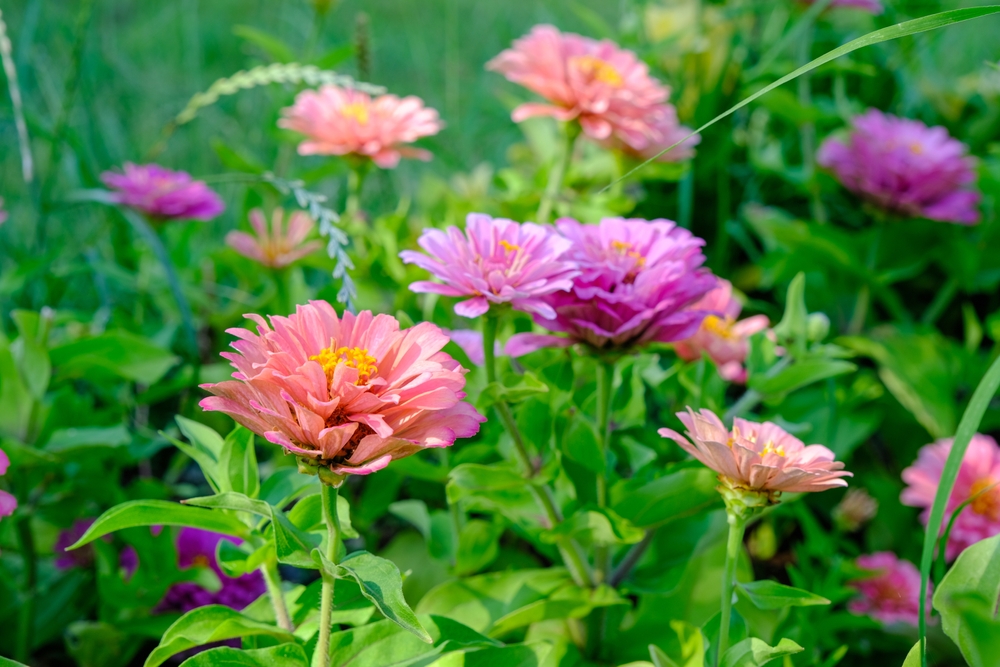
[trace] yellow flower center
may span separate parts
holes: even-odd
[[[765,456],[768,454],[772,453],[776,454],[781,457],[785,457],[786,455],[785,451],[783,446],[775,447],[773,442],[768,441],[765,446],[761,452],[761,456]]]
[[[909,144],[910,151],[916,155],[921,155],[924,151],[924,150],[921,144],[917,142],[913,142]]]
[[[507,252],[517,251],[521,249],[520,246],[510,243],[505,240],[500,240],[499,243],[504,249]]]
[[[605,61],[597,57],[590,55],[574,56],[569,59],[569,65],[577,70],[586,77],[612,86],[619,87],[624,83],[623,78],[615,68]]]
[[[703,321],[702,328],[706,331],[719,337],[727,339],[735,337],[731,331],[731,327],[734,322],[731,318],[723,318],[713,315],[708,315]]]
[[[978,514],[989,517],[995,520],[1000,520],[1000,486],[995,486],[998,481],[990,478],[985,478],[979,480],[973,484],[970,495],[975,496],[981,493],[970,505],[972,511]],[[994,488],[984,491],[993,485]]]
[[[362,125],[368,124],[370,114],[368,106],[361,103],[350,103],[342,106],[341,109],[341,114],[345,117],[352,118]]]
[[[318,354],[308,358],[321,364],[328,381],[332,381],[336,369],[339,364],[344,364],[348,367],[358,369],[358,379],[354,384],[359,385],[368,384],[373,376],[378,372],[375,357],[371,356],[367,349],[358,347],[337,347],[336,342],[332,340],[330,347],[324,349]]]

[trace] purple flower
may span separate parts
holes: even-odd
[[[194,181],[187,172],[169,170],[156,164],[140,165],[125,163],[124,173],[104,172],[101,177],[104,183],[113,190],[115,202],[135,209],[153,218],[161,220],[188,219],[207,221],[221,214],[225,207],[220,197],[202,181]]]
[[[193,528],[183,528],[177,536],[178,563],[181,568],[187,568],[195,566],[208,566],[217,574],[221,583],[220,591],[211,592],[192,582],[183,582],[173,585],[158,606],[158,611],[178,611],[184,613],[196,608],[212,604],[224,605],[234,609],[241,610],[261,596],[266,589],[262,576],[258,571],[235,578],[228,577],[221,570],[216,559],[216,550],[221,539],[239,544],[239,539]]]
[[[410,290],[419,293],[434,293],[456,297],[472,297],[455,305],[455,313],[471,319],[485,314],[492,304],[510,303],[515,309],[535,314],[543,318],[554,318],[556,313],[543,297],[572,287],[572,279],[577,273],[572,263],[562,256],[571,244],[550,227],[531,223],[519,223],[504,219],[495,219],[485,214],[473,213],[468,216],[464,235],[456,226],[446,230],[426,229],[417,242],[430,256],[410,250],[399,253],[404,262],[413,263],[431,273],[443,283],[421,281],[410,284]]]
[[[0,518],[12,515],[17,506],[17,500],[13,495],[3,490],[0,490]],[[0,476],[5,475],[9,467],[10,463],[9,459],[4,451],[0,448]]]
[[[506,352],[512,356],[519,356],[546,346],[568,346],[578,342],[600,349],[626,349],[653,341],[670,342],[684,339],[697,332],[706,312],[685,309],[715,287],[716,279],[708,270],[700,268],[705,259],[700,249],[705,242],[667,220],[646,221],[639,219],[605,218],[597,225],[585,225],[565,217],[556,223],[559,230],[573,245],[566,258],[575,262],[580,272],[570,290],[550,295],[545,301],[557,314],[551,321],[536,316],[536,322],[553,331],[567,334],[568,338],[547,335],[517,334],[508,341]]]
[[[93,547],[89,544],[72,551],[67,551],[67,548],[77,542],[94,522],[93,518],[77,519],[69,528],[60,532],[57,538],[54,549],[57,556],[55,565],[58,569],[87,568],[93,563],[95,555]],[[106,542],[109,537],[105,536]]]
[[[845,141],[829,137],[820,147],[817,158],[820,165],[831,170],[845,187],[880,208],[892,214],[963,224],[976,224],[980,218],[978,207],[980,195],[971,185],[976,179],[973,159],[967,156],[967,146],[951,137],[943,127],[928,127],[919,121],[901,118],[873,109],[853,119],[853,129]]]

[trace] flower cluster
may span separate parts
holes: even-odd
[[[295,211],[288,218],[286,227],[283,209],[277,208],[272,213],[269,229],[262,210],[254,209],[249,212],[250,223],[254,230],[254,235],[239,231],[229,232],[226,237],[226,243],[241,254],[269,268],[283,268],[319,249],[322,244],[318,241],[304,242],[316,225],[305,211]]]
[[[849,603],[848,608],[854,614],[867,615],[887,625],[900,623],[915,626],[919,624],[919,618],[921,579],[920,573],[913,563],[900,559],[891,552],[879,552],[859,557],[856,561],[858,567],[873,572],[870,576],[849,583],[857,591],[859,596]],[[930,590],[927,591],[926,609],[930,609]]]
[[[202,181],[195,181],[187,172],[170,170],[155,164],[139,165],[126,162],[122,173],[108,171],[101,175],[102,181],[113,191],[112,198],[117,203],[134,209],[159,221],[183,219],[191,219],[205,221],[213,219],[223,212],[225,207],[220,197]]]

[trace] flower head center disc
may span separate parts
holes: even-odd
[[[970,496],[975,496],[981,493],[970,505],[973,512],[990,518],[994,520],[1000,520],[1000,486],[995,486],[998,481],[990,478],[984,478],[975,482],[971,488]],[[982,492],[992,486],[995,488]]]
[[[613,66],[605,61],[593,55],[582,55],[569,58],[569,62],[570,66],[577,70],[586,78],[592,81],[597,81],[611,86],[618,87],[622,86],[624,82],[623,78]]]
[[[341,112],[344,117],[351,118],[361,125],[366,125],[369,121],[370,115],[368,107],[364,104],[355,102],[346,104],[341,107]]]
[[[367,349],[359,347],[348,347],[344,346],[338,347],[335,341],[331,341],[331,346],[324,349],[318,354],[308,358],[321,364],[328,381],[331,382],[338,365],[343,364],[358,371],[358,378],[355,384],[360,385],[369,384],[372,376],[378,373],[376,358],[370,355]]]

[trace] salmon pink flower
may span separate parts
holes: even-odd
[[[202,409],[227,413],[238,422],[298,457],[303,472],[319,472],[326,482],[336,484],[346,474],[367,474],[386,467],[391,460],[408,456],[424,448],[451,446],[455,439],[474,435],[485,418],[464,401],[465,368],[441,350],[449,340],[437,326],[424,322],[402,331],[395,317],[363,311],[358,316],[346,311],[341,318],[328,302],[314,300],[287,317],[270,316],[270,324],[258,315],[248,315],[257,325],[257,333],[237,328],[228,330],[239,339],[231,345],[237,352],[223,354],[237,370],[233,380],[202,386],[214,396],[201,400]]]
[[[272,213],[270,230],[261,209],[252,209],[249,214],[250,223],[256,234],[252,235],[241,231],[230,231],[226,236],[226,243],[241,254],[267,267],[274,268],[282,268],[316,251],[322,244],[318,241],[304,242],[315,226],[313,220],[303,211],[295,211],[288,217],[287,228],[284,222],[284,211],[277,207]]]
[[[656,157],[658,162],[677,162],[689,159],[695,155],[695,148],[700,142],[700,135],[689,136],[692,131],[679,123],[676,109],[673,105],[665,103],[651,109],[647,116],[651,131],[647,141],[634,145],[614,137],[603,143],[606,147],[618,150],[636,159],[647,160]],[[684,141],[664,154],[657,156],[660,152],[682,141]]]
[[[225,207],[220,197],[202,181],[195,181],[187,172],[170,170],[155,164],[141,165],[125,163],[124,173],[104,172],[101,176],[102,181],[113,191],[112,197],[115,202],[136,210],[156,220],[192,219],[206,221],[213,219],[223,212]]]
[[[871,576],[849,583],[860,595],[847,605],[851,613],[859,615],[867,615],[887,625],[901,623],[916,627],[919,623],[921,579],[920,573],[913,563],[900,559],[893,552],[879,552],[860,556],[856,561],[857,566],[863,569],[873,571]],[[927,602],[926,609],[930,609],[930,586],[927,592]]]
[[[16,498],[12,494],[0,489],[0,518],[12,515],[17,506]],[[9,459],[4,451],[0,448],[0,476],[5,475],[9,467],[10,463]]]
[[[976,179],[973,159],[968,157],[966,144],[950,137],[944,127],[928,127],[919,121],[901,118],[872,109],[852,120],[853,128],[846,140],[828,138],[820,147],[817,158],[820,165],[831,170],[844,187],[890,214],[964,224],[976,224],[980,218],[978,207],[980,195],[972,185]]]
[[[419,281],[410,285],[411,291],[457,297],[472,297],[455,305],[455,313],[472,319],[485,314],[492,304],[511,304],[515,309],[536,314],[543,318],[554,318],[556,313],[543,297],[570,288],[577,272],[574,264],[563,256],[571,243],[557,234],[553,228],[532,223],[520,223],[504,219],[495,219],[485,214],[473,213],[468,216],[464,234],[455,226],[447,230],[425,229],[417,242],[428,254],[407,250],[399,253],[404,262],[412,263],[429,272],[442,282]]]
[[[655,113],[668,98],[669,90],[649,75],[647,66],[632,53],[607,40],[598,41],[571,33],[562,33],[551,25],[538,25],[526,36],[514,41],[513,47],[502,52],[487,64],[487,69],[499,72],[512,82],[519,84],[547,99],[549,103],[526,103],[516,108],[511,116],[516,123],[537,116],[550,116],[561,121],[577,121],[588,136],[597,141],[616,140],[641,150],[658,141]]]
[[[568,337],[518,333],[507,342],[506,353],[516,357],[546,346],[564,347],[580,342],[601,350],[626,350],[652,341],[669,342],[685,339],[695,333],[705,313],[688,308],[715,286],[715,277],[701,267],[705,259],[700,249],[704,242],[670,221],[608,218],[595,225],[585,225],[565,217],[557,221],[557,228],[572,244],[564,259],[575,263],[580,272],[569,290],[551,294],[545,301],[555,313],[553,320],[536,316],[534,321],[551,331],[565,333]]]
[[[301,155],[352,155],[370,159],[379,167],[389,169],[396,167],[402,157],[430,160],[430,152],[406,146],[420,138],[437,134],[443,127],[437,111],[426,107],[420,98],[413,96],[402,98],[392,95],[383,95],[372,99],[367,93],[326,84],[318,90],[306,90],[299,93],[292,107],[284,109],[279,126],[304,134],[308,138],[300,144],[298,150]]]
[[[715,287],[691,307],[693,310],[709,312],[694,335],[674,344],[675,350],[680,358],[689,361],[699,360],[704,352],[717,366],[721,377],[731,382],[745,383],[746,371],[743,365],[749,351],[747,339],[754,334],[767,328],[769,322],[766,316],[760,314],[737,322],[742,306],[732,295],[732,286],[730,282],[719,278]]]
[[[947,504],[943,530],[960,504],[975,497],[956,518],[946,548],[946,559],[953,560],[968,546],[1000,533],[1000,447],[992,437],[976,433],[971,440],[965,454],[954,486]],[[948,437],[921,448],[915,463],[903,471],[902,478],[907,485],[901,495],[902,504],[924,508],[921,518],[926,525],[943,470],[954,440]]]

